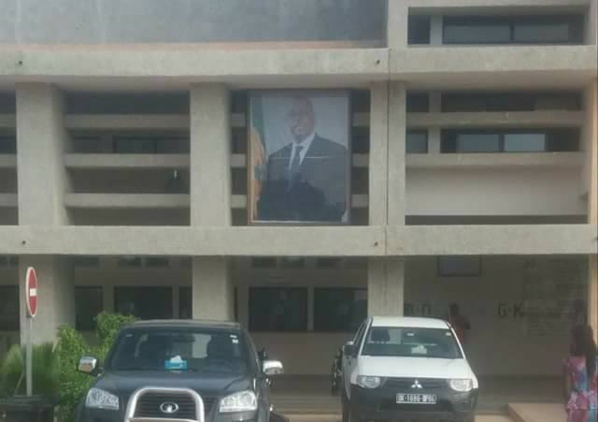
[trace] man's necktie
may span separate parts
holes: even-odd
[[[301,152],[303,148],[303,147],[299,145],[295,147],[295,153],[291,162],[291,164],[289,170],[291,175],[294,175],[299,172],[300,165],[301,161]]]
[[[304,147],[297,145],[295,148],[295,152],[292,159],[289,169],[289,183],[288,188],[290,189],[295,182],[297,181],[299,173],[301,161],[301,152]]]

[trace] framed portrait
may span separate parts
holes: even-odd
[[[350,177],[351,155],[350,92],[337,90],[321,91],[286,90],[282,91],[258,91],[250,93],[249,100],[248,197],[248,224],[318,224],[327,225],[346,224],[350,223],[351,197]]]

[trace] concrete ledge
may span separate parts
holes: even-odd
[[[387,232],[387,252],[388,256],[449,255],[550,255],[554,254],[571,255],[577,254],[586,255],[598,253],[598,227],[594,225],[564,225],[514,225],[422,226],[388,227]]]
[[[367,194],[356,194],[352,195],[351,202],[351,208],[368,208],[369,203],[369,199]],[[231,202],[231,208],[236,209],[243,209],[247,208],[247,195],[232,195]]]
[[[566,420],[566,413],[563,404],[530,403],[529,403],[508,404],[508,415],[516,422],[562,422]]]
[[[65,206],[69,208],[122,209],[140,209],[189,208],[190,204],[189,195],[179,194],[120,194],[108,193],[104,194],[84,193],[70,193],[65,195]]]
[[[66,115],[64,119],[64,124],[67,129],[95,129],[116,130],[139,129],[156,129],[189,130],[189,116],[185,115],[159,115],[143,114],[141,115]]]
[[[41,254],[64,255],[140,255],[154,256],[175,255],[200,256],[383,256],[385,252],[385,233],[383,228],[374,227],[259,227],[204,228],[176,227],[47,227],[19,226],[6,227],[0,226],[0,254],[36,255]]]
[[[66,154],[64,158],[65,167],[73,169],[105,169],[109,170],[118,169],[156,169],[189,168],[189,155],[183,154]],[[0,157],[0,167],[2,167],[2,157]]]
[[[470,128],[486,127],[497,128],[508,127],[506,128],[535,127],[580,127],[584,124],[585,114],[583,111],[549,110],[545,111],[492,112],[455,112],[433,113],[407,113],[407,126],[410,128],[459,128],[463,127]]]
[[[0,153],[0,169],[16,169],[17,165],[17,159],[16,155],[11,154],[9,155],[1,155]]]
[[[16,115],[8,114],[0,114],[0,128],[5,128],[3,129],[9,128],[9,129],[17,127],[16,126]]]
[[[290,227],[212,227],[208,228],[186,227],[100,227],[77,226],[62,227],[0,226],[0,254],[99,255],[150,255],[227,256],[344,256],[349,257],[394,256],[479,255],[588,255],[598,253],[595,225],[499,225],[495,226],[429,226],[385,227],[316,227],[312,226]]]
[[[499,153],[493,154],[489,153],[471,154],[407,154],[407,168],[428,168],[432,169],[451,168],[498,168],[502,169],[515,167],[520,168],[536,168],[541,167],[564,168],[573,168],[582,167],[584,160],[584,153],[573,152],[571,153],[519,153],[515,154]]]
[[[352,168],[367,168],[369,164],[369,154],[353,154],[352,159]],[[247,158],[246,154],[234,154],[231,156],[231,160],[230,164],[232,168],[246,168],[247,164]]]
[[[586,7],[590,4],[590,0],[493,0],[490,6],[487,0],[453,0],[449,3],[445,0],[405,0],[410,9],[421,9],[425,10],[434,9],[452,10],[466,8],[486,9],[493,8],[543,8],[554,7],[559,8],[566,7],[568,8],[575,7],[579,8]]]

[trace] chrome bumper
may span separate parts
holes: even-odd
[[[128,404],[125,416],[125,422],[199,422],[205,422],[204,402],[199,394],[191,389],[179,388],[151,387],[144,387],[134,392]],[[196,414],[194,419],[185,419],[164,417],[157,418],[135,417],[136,410],[139,399],[146,393],[185,394],[191,397],[195,403],[196,407]]]

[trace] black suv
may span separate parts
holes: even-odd
[[[101,368],[94,357],[81,358],[79,371],[98,377],[77,410],[76,422],[93,422],[192,421],[227,422],[232,421],[269,422],[271,408],[268,376],[282,373],[282,363],[275,361],[262,361],[248,333],[235,323],[187,321],[174,320],[138,322],[122,329]]]

